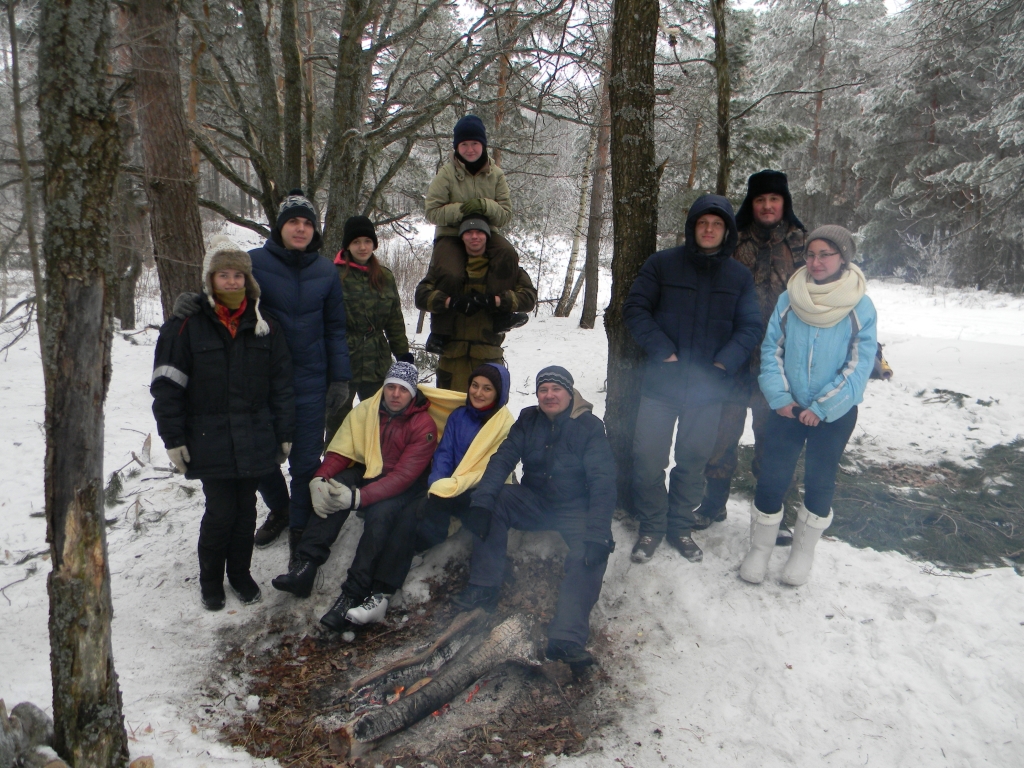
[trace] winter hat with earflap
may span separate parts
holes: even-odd
[[[262,316],[259,309],[261,290],[253,276],[250,256],[226,235],[216,235],[211,241],[204,258],[203,273],[203,289],[212,308],[216,306],[214,286],[212,276],[217,272],[223,270],[237,270],[245,275],[245,288],[247,297],[254,301],[257,322],[255,332],[257,336],[266,336],[270,331],[269,326]]]
[[[780,171],[766,169],[751,175],[747,182],[747,193],[735,217],[738,229],[742,229],[748,226],[754,221],[753,208],[753,200],[761,195],[772,194],[779,194],[784,200],[783,219],[798,228],[807,231],[804,226],[794,213],[791,194],[788,185],[788,178],[786,174]]]
[[[457,149],[459,144],[464,141],[479,141],[485,148],[487,145],[487,140],[485,127],[481,119],[473,114],[467,114],[456,123],[453,134],[453,145]]]
[[[857,259],[856,246],[852,233],[840,225],[824,225],[818,227],[807,236],[805,243],[809,244],[814,240],[818,239],[827,241],[836,247],[840,253],[845,264],[854,263]]]
[[[414,364],[403,362],[395,362],[389,369],[386,377],[384,381],[384,386],[391,384],[396,384],[405,387],[415,397],[419,381],[419,375],[418,370]]]
[[[278,230],[289,220],[298,217],[303,217],[310,221],[316,234],[321,234],[319,220],[314,206],[311,200],[305,196],[302,189],[298,188],[291,190],[281,202],[276,224]]]

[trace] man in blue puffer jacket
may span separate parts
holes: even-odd
[[[278,470],[261,480],[259,491],[272,512],[256,535],[256,546],[265,546],[273,541],[286,525],[290,528],[289,544],[292,555],[312,511],[309,483],[320,465],[324,444],[325,414],[346,402],[351,372],[346,335],[346,316],[342,288],[333,263],[317,253],[322,241],[318,216],[312,202],[297,188],[282,200],[276,223],[263,247],[250,251],[253,276],[260,287],[262,303],[280,323],[293,360],[296,419],[293,445],[289,457],[291,480],[291,501],[284,478]],[[174,315],[185,318],[199,310],[198,294],[182,294],[175,303]]]
[[[690,561],[699,562],[703,553],[690,534],[699,521],[693,511],[699,506],[704,490],[703,469],[714,448],[722,406],[762,337],[763,323],[751,271],[731,257],[739,240],[732,207],[727,198],[707,194],[694,203],[686,220],[686,245],[654,253],[641,269],[623,306],[623,321],[647,356],[634,440],[632,490],[636,514],[640,521],[640,536],[630,555],[634,562],[647,563],[664,537]],[[674,428],[678,425],[669,492],[664,484]]]

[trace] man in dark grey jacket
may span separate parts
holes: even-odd
[[[472,504],[463,522],[475,535],[468,587],[452,600],[457,607],[467,611],[480,606],[492,612],[496,607],[504,572],[509,529],[558,531],[569,547],[555,615],[548,629],[547,658],[581,666],[592,664],[592,658],[585,648],[589,633],[589,614],[598,600],[609,553],[614,550],[610,525],[616,497],[615,463],[601,420],[592,413],[592,405],[575,392],[572,374],[558,366],[549,366],[536,375],[538,406],[525,408],[488,464],[482,480],[473,493]],[[522,460],[523,474],[520,486],[504,482]]]
[[[656,253],[645,262],[623,306],[623,317],[629,331],[648,355],[633,445],[634,464],[632,486],[635,509],[640,522],[640,536],[631,554],[634,562],[647,563],[664,537],[690,561],[699,562],[703,554],[690,535],[698,521],[693,513],[700,503],[704,486],[703,469],[713,450],[722,406],[762,335],[763,327],[751,271],[731,257],[737,243],[737,230],[731,205],[723,196],[705,195],[693,203],[686,222],[686,245]],[[666,493],[665,475],[675,422],[679,421],[669,489]]]

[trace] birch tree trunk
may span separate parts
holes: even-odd
[[[578,260],[583,227],[587,211],[587,194],[600,126],[595,126],[588,144],[588,149],[580,181],[580,189],[577,220],[574,230],[570,256],[562,291],[554,313],[554,317],[568,317],[575,303],[576,294],[573,290],[575,274]]]
[[[116,113],[106,88],[110,10],[108,0],[41,0],[39,54],[39,121],[44,157],[46,227],[43,244],[47,275],[47,332],[44,353],[46,459],[45,464],[45,501],[52,567],[48,580],[55,750],[74,768],[120,768],[127,765],[129,755],[111,643],[111,595],[102,498],[103,405],[110,377],[110,208],[119,166],[120,137]]]
[[[601,238],[605,218],[604,213],[606,185],[609,168],[610,122],[611,124],[609,90],[607,77],[602,77],[600,123],[592,176],[593,178],[586,244],[586,253],[584,271],[585,280],[584,301],[580,324],[582,329],[594,329],[596,322],[599,280],[599,261]]]
[[[654,59],[659,10],[658,3],[647,0],[616,0],[613,11],[610,78],[611,135],[610,139],[613,197],[614,250],[612,264],[612,297],[605,314],[605,327],[609,342],[606,413],[605,420],[618,471],[618,502],[621,507],[632,509],[629,478],[632,472],[632,445],[640,394],[642,353],[623,323],[622,306],[630,288],[644,262],[656,249],[658,182],[654,146]]]
[[[724,196],[728,194],[731,169],[730,140],[730,116],[731,86],[727,45],[726,19],[728,8],[728,0],[710,0],[715,32],[714,40],[715,44],[714,68],[716,73],[717,105],[717,129],[718,167],[716,185],[716,193]]]
[[[177,12],[170,0],[137,0],[129,13],[129,32],[132,43],[132,59],[135,98],[145,172],[146,193],[150,204],[150,221],[153,250],[158,270],[163,317],[169,318],[175,298],[183,291],[198,291],[201,285],[201,267],[204,253],[202,229],[198,203],[197,177],[193,173],[193,165],[182,96],[177,41]]]

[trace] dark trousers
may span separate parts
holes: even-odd
[[[417,509],[426,492],[426,473],[405,492],[362,509],[364,528],[344,586],[345,593],[360,603],[376,589],[392,593],[401,587],[408,572],[412,557],[417,523]],[[312,515],[296,551],[299,559],[323,565],[330,556],[330,548],[336,540],[350,513],[346,511],[333,513],[326,518]],[[341,472],[335,479],[346,484],[357,485],[365,468],[358,465]]]
[[[329,445],[335,434],[353,407],[356,394],[361,402],[371,399],[383,386],[383,379],[370,381],[350,381],[348,398],[340,410],[332,417],[327,419],[325,445]]]
[[[760,390],[756,387],[747,403],[727,402],[723,404],[716,441],[711,455],[704,469],[705,477],[709,479],[731,480],[738,465],[738,446],[744,430],[748,407],[752,414],[752,426],[754,434],[754,456],[751,469],[756,479],[759,475],[764,453],[765,439],[769,416],[773,413]]]
[[[632,484],[635,510],[640,523],[640,535],[662,536],[684,534],[702,522],[692,513],[700,504],[704,489],[704,468],[713,449],[721,411],[721,403],[682,408],[653,398],[641,397],[633,445],[634,462]],[[674,453],[675,465],[670,472],[668,491],[665,482],[665,471],[668,465],[674,427],[678,421]]]
[[[549,639],[569,640],[585,646],[588,638],[590,614],[599,597],[607,563],[591,566],[584,565],[586,524],[586,509],[579,506],[557,505],[548,503],[532,490],[521,485],[504,485],[499,493],[493,510],[488,536],[484,541],[475,536],[470,571],[470,584],[487,587],[499,587],[503,579],[507,549],[508,531],[512,528],[529,531],[557,530],[570,549],[565,560],[555,615],[547,630]]]
[[[256,525],[256,494],[259,478],[233,478],[229,479],[203,479],[202,483],[206,501],[205,510],[201,523],[198,547],[200,570],[200,583],[223,584],[225,565],[229,579],[249,573],[254,542],[253,538]]]
[[[858,410],[856,406],[834,423],[821,422],[815,427],[806,426],[797,419],[786,418],[772,412],[769,420],[764,457],[756,489],[755,504],[758,510],[771,514],[782,509],[785,496],[793,477],[799,456],[806,442],[804,485],[804,504],[809,511],[818,516],[827,517],[831,508],[839,462],[856,423]]]
[[[288,488],[280,470],[276,470],[260,479],[259,491],[270,510],[290,509],[288,527],[300,529],[305,527],[309,518],[313,516],[309,484],[320,465],[324,446],[325,410],[325,394],[321,393],[318,397],[307,397],[296,402],[296,428],[289,463],[291,482],[290,507]]]
[[[466,492],[460,495],[450,498],[442,498],[434,496],[428,496],[423,506],[421,515],[418,524],[415,551],[424,551],[443,542],[447,539],[451,523],[450,518],[454,516],[461,519],[471,506],[471,492]]]

